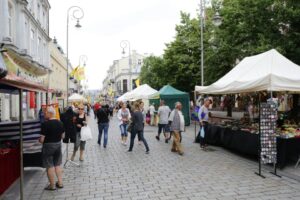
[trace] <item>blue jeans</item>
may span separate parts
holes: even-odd
[[[128,135],[127,128],[128,124],[121,124],[120,126],[121,134],[122,138],[123,136],[127,137]]]
[[[104,130],[104,146],[108,145],[107,144],[108,138],[108,133],[109,123],[99,123],[98,126],[99,133],[98,138],[98,144],[102,145],[101,144],[102,134]]]

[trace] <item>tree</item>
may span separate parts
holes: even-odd
[[[300,1],[294,0],[212,0],[212,7],[206,9],[204,37],[204,84],[208,85],[216,81],[229,71],[240,61],[245,57],[261,53],[270,49],[275,48],[285,56],[297,64],[300,64]],[[200,31],[198,18],[191,18],[189,14],[185,13],[181,13],[181,19],[180,24],[176,25],[176,35],[174,41],[167,44],[162,58],[154,57],[147,59],[143,67],[141,76],[142,82],[146,83],[158,89],[164,85],[169,84],[181,90],[189,92],[194,90],[194,86],[201,84],[200,69]],[[221,27],[215,27],[212,23],[212,19],[216,9],[220,12],[223,21]]]
[[[166,83],[164,78],[165,77],[161,76],[164,69],[163,59],[160,57],[155,56],[151,56],[144,59],[143,65],[141,69],[140,77],[141,81],[143,84],[145,83],[156,89],[159,89]]]

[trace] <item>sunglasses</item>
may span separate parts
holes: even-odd
[[[77,110],[84,110],[84,108],[80,108]]]

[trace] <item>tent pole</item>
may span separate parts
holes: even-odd
[[[19,89],[19,118],[20,136],[20,200],[23,200],[24,195],[23,192],[24,174],[23,163],[23,102],[22,104],[23,96],[23,89]]]

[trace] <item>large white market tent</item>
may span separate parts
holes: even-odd
[[[87,102],[87,99],[81,95],[77,93],[72,94],[69,98],[69,101],[72,102]]]
[[[144,84],[140,86],[131,91],[126,93],[118,98],[117,100],[120,101],[129,101],[141,99],[148,99],[154,94],[158,92],[158,91],[154,89],[147,84]]]
[[[199,93],[208,94],[225,94],[242,93],[258,91],[287,91],[300,92],[300,66],[297,65],[289,60],[274,49],[268,51],[254,56],[246,57],[228,73],[210,86],[195,86],[195,91]]]

